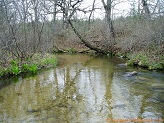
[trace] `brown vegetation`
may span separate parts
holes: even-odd
[[[133,6],[128,16],[124,16],[113,18],[112,10],[115,5],[123,3],[122,1],[108,0],[105,2],[104,0],[100,1],[102,8],[104,8],[105,19],[95,19],[93,15],[94,11],[99,8],[96,7],[96,1],[94,0],[92,5],[87,8],[80,6],[85,1],[81,0],[70,0],[72,1],[64,0],[24,0],[20,1],[12,0],[2,0],[0,3],[0,22],[1,26],[0,31],[0,61],[1,65],[5,66],[12,59],[18,59],[22,62],[28,60],[26,59],[31,58],[35,55],[33,54],[40,53],[43,57],[46,52],[50,52],[66,50],[71,52],[75,52],[75,50],[80,52],[88,50],[93,50],[96,52],[106,54],[114,54],[125,55],[129,58],[140,52],[150,59],[147,61],[157,63],[163,66],[163,61],[164,33],[164,19],[163,14],[162,3],[158,1],[153,1],[155,2],[144,0],[140,1],[134,1],[132,5],[136,4],[138,7]],[[78,14],[82,13],[89,13],[88,19],[84,19],[78,18]],[[61,20],[56,16],[62,15]],[[51,21],[50,16],[54,18]]]

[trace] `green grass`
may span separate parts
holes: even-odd
[[[34,74],[37,72],[38,68],[36,64],[31,64],[29,67],[29,71],[33,73]]]

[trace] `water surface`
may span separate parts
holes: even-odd
[[[132,119],[136,118],[145,119],[163,119],[164,109],[164,74],[160,72],[150,71],[135,68],[131,68],[123,65],[124,61],[120,59],[103,56],[94,56],[81,54],[73,55],[64,54],[62,55],[58,55],[60,63],[58,67],[43,71],[34,76],[28,77],[18,77],[17,80],[11,79],[0,81],[12,82],[12,83],[0,88],[0,122],[9,123],[80,123],[101,123],[106,122],[107,119]],[[136,70],[139,74],[135,76],[127,76],[127,72],[131,72]]]

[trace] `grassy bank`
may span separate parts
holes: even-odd
[[[26,59],[25,61],[21,61],[18,59],[11,59],[6,63],[5,64],[1,63],[2,65],[0,67],[0,79],[1,77],[10,76],[15,76],[20,74],[23,73],[29,72],[33,74],[37,73],[38,70],[44,68],[52,67],[57,65],[57,57],[56,59],[55,55],[50,54],[46,54],[43,56],[40,54],[33,54],[35,55],[31,58]]]
[[[150,70],[164,69],[164,55],[163,57],[164,51],[164,23],[164,17],[162,16],[153,18],[151,19],[153,20],[149,21],[142,15],[135,15],[133,16],[121,17],[114,20],[113,21],[115,37],[114,40],[110,40],[110,36],[105,27],[106,27],[106,23],[102,20],[94,20],[94,21],[90,26],[92,27],[88,28],[87,27],[87,22],[80,20],[78,22],[74,22],[74,24],[76,28],[81,35],[90,44],[100,49],[108,51],[109,49],[109,54],[121,56],[126,57],[128,60],[128,65],[135,65],[146,68]],[[90,53],[91,51],[90,49],[86,47],[74,33],[71,29],[70,31],[61,36],[56,36],[57,41],[54,43],[57,48],[63,50],[59,50],[59,52],[77,53]]]
[[[158,49],[158,51],[144,51],[128,52],[129,53],[122,52],[121,50],[110,54],[112,56],[116,56],[126,58],[127,60],[127,65],[132,66],[138,66],[144,68],[146,68],[150,70],[164,70],[164,56],[161,50],[160,53]],[[55,53],[67,53],[71,54],[80,53],[86,53],[93,54],[97,53],[88,49],[80,49],[80,50],[75,48],[71,48],[69,49],[65,49],[58,51],[56,49]],[[109,54],[107,54],[108,56]]]
[[[131,52],[124,54],[126,53],[120,53],[120,52],[116,54],[119,57],[123,57],[127,59],[127,65],[132,66],[138,66],[144,68],[146,68],[150,70],[164,70],[164,56],[161,54],[160,53],[158,54],[150,52],[143,51],[139,51],[137,52]]]
[[[135,53],[128,55],[128,59],[129,59],[127,63],[129,64],[127,65],[134,65],[132,66],[136,65],[141,67],[148,68],[150,70],[160,70],[164,69],[164,56],[159,54],[157,55],[153,55],[149,53],[144,52],[140,51],[142,52]]]
[[[134,65],[142,67],[147,68],[150,70],[163,70],[164,68],[164,30],[163,32],[164,25],[160,23],[164,23],[164,17],[157,17],[150,21],[145,20],[144,17],[140,16],[133,16],[135,17],[130,17],[124,18],[125,22],[122,22],[121,19],[116,20],[115,24],[116,32],[116,43],[117,41],[116,48],[117,49],[116,53],[126,57],[128,60],[128,65]],[[127,24],[126,28],[122,27],[123,32],[118,32],[121,30],[121,26],[126,25],[127,22]]]

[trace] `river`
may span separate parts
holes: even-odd
[[[0,88],[0,122],[7,123],[94,123],[117,122],[121,120],[124,122],[133,122],[133,119],[137,118],[144,122],[151,119],[153,123],[157,122],[160,123],[164,117],[164,73],[155,71],[150,71],[138,68],[128,67],[123,64],[125,60],[117,58],[112,58],[105,56],[100,56],[81,54],[74,55],[64,54],[58,54],[59,61],[59,65],[55,68],[50,69],[38,72],[37,75],[29,76],[19,76],[19,77],[1,80],[1,83],[8,83]],[[137,70],[138,74],[134,76],[128,76],[128,72],[132,72]]]

